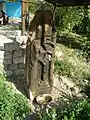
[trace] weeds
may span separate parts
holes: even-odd
[[[86,63],[86,61],[84,57],[82,56],[82,52],[78,50],[74,49],[72,49],[68,48],[63,45],[58,45],[56,49],[59,51],[62,51],[63,57],[62,59],[59,59],[56,55],[54,64],[55,66],[55,74],[61,75],[62,76],[66,76],[72,79],[72,81],[77,83],[78,84],[85,85],[85,81],[88,81],[89,83],[90,77],[90,65]]]
[[[30,113],[30,106],[27,99],[22,95],[18,94],[13,92],[13,88],[8,85],[8,87],[5,83],[5,77],[2,75],[0,75],[0,120],[22,120],[24,119],[26,115]]]

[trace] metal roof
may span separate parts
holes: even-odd
[[[44,0],[46,1],[54,4],[63,5],[90,5],[90,0]]]

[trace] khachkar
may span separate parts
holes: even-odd
[[[49,11],[36,11],[35,15],[33,19],[30,24],[30,32],[27,43],[26,52],[26,74],[27,78],[28,92],[29,98],[32,99],[37,96],[43,94],[50,94],[52,89],[53,83],[53,68],[54,64],[53,61],[54,51],[56,40],[56,32],[52,13]]]

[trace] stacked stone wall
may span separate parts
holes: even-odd
[[[20,44],[16,42],[12,43],[5,43],[4,47],[5,47],[4,62],[3,61],[4,66],[4,70],[5,70],[7,76],[12,76],[15,78],[13,79],[18,79],[18,76],[20,79],[20,76],[24,76],[22,77],[25,78],[25,49],[20,48]]]
[[[8,38],[8,37],[3,35],[3,37],[1,34],[0,38],[1,36],[0,43],[0,68],[2,68],[2,70],[8,78],[8,80],[9,80],[16,84],[16,88],[17,86],[20,90],[20,88],[25,86],[26,77],[24,76],[26,76],[25,73],[25,58],[26,58],[25,54],[26,48],[22,48],[22,44],[21,46],[22,41],[27,40],[27,36],[13,36],[13,38],[11,37],[12,38]]]

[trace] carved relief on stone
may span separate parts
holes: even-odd
[[[27,78],[28,92],[30,99],[31,97],[31,92],[33,97],[37,96],[37,95],[50,93],[52,88],[53,82],[53,59],[55,43],[56,35],[54,30],[53,32],[53,17],[51,12],[49,11],[37,11],[35,14],[35,16],[31,22],[30,31],[30,37],[28,38],[26,52],[26,68]]]

